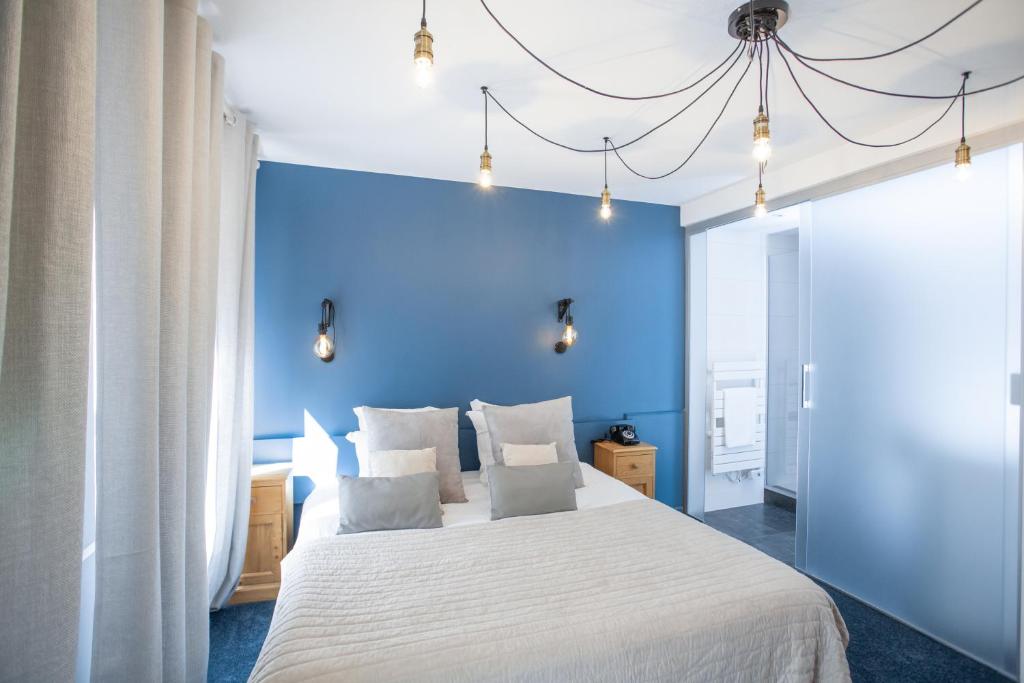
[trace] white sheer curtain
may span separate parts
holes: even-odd
[[[98,154],[96,192],[97,387],[96,402],[96,572],[91,671],[94,680],[201,681],[207,677],[208,617],[204,504],[217,278],[222,68],[219,58],[211,53],[211,31],[197,15],[195,0],[99,0]]]
[[[79,613],[88,368],[93,197],[96,0],[3,0],[0,4],[0,549],[0,679],[7,681],[65,681],[73,678]]]
[[[236,587],[243,566],[248,524],[253,433],[254,257],[254,218],[258,139],[251,124],[240,114],[233,112],[225,118],[222,151],[222,182],[218,279],[217,324],[214,381],[214,401],[208,469],[207,506],[207,549],[209,557],[209,595],[211,609],[220,609]]]

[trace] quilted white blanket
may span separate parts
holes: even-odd
[[[263,681],[628,681],[849,681],[846,626],[829,596],[806,577],[751,548],[653,501],[643,500],[586,510],[460,527],[365,534],[318,539],[297,548],[285,561],[283,582],[270,630],[250,680]]]

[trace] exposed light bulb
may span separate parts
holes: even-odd
[[[770,157],[772,152],[770,142],[769,118],[764,114],[763,107],[760,107],[758,113],[753,122],[754,127],[752,156],[760,163],[766,162]]]
[[[971,159],[970,146],[966,143],[965,138],[961,138],[961,142],[956,149],[955,154],[955,165],[957,176],[960,180],[965,180],[971,176]]]
[[[432,62],[417,60],[415,64],[415,81],[418,86],[422,88],[428,88],[433,82],[433,75]]]
[[[567,319],[562,335],[561,340],[567,347],[571,347],[575,342],[577,340],[578,334],[573,324],[573,320],[570,315]]]
[[[605,220],[609,220],[612,214],[611,201],[611,196],[606,184],[601,194],[600,217]]]
[[[321,332],[316,338],[313,347],[314,354],[319,358],[326,361],[333,359],[335,352],[335,343],[325,332]]]
[[[480,170],[478,184],[484,188],[490,188],[493,182],[492,173],[492,157],[486,145],[480,157]]]
[[[432,48],[433,38],[427,28],[426,19],[422,19],[420,30],[414,36],[414,55],[415,77],[416,83],[421,87],[428,87],[433,81],[433,52]]]
[[[766,194],[763,186],[759,183],[758,187],[755,194],[754,216],[761,219],[767,215],[766,202]]]

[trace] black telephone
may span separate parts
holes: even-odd
[[[635,445],[639,443],[639,439],[636,436],[636,431],[634,426],[629,424],[612,425],[609,429],[609,438],[613,441],[623,445]]]

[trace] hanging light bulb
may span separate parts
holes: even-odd
[[[971,173],[971,149],[962,136],[960,143],[955,151],[955,166],[958,178],[964,180],[970,177]]]
[[[960,142],[955,151],[955,166],[957,177],[961,180],[967,179],[971,174],[971,147],[966,143],[965,130],[966,82],[971,72],[963,72],[963,81],[960,95],[962,106],[961,131],[961,137]]]
[[[767,116],[764,112],[763,106],[759,106],[758,114],[753,121],[754,126],[752,155],[758,163],[764,163],[770,158],[771,154],[769,120]]]
[[[481,90],[484,102],[485,136],[483,151],[480,156],[479,174],[478,183],[481,188],[490,188],[493,182],[492,175],[492,156],[489,151],[488,144],[488,90],[487,86],[482,86]]]
[[[480,170],[478,184],[484,188],[490,188],[492,185],[492,157],[488,150],[486,144],[480,158]]]
[[[604,137],[604,187],[601,193],[601,202],[599,214],[601,218],[607,221],[611,218],[612,213],[611,202],[611,196],[607,182],[607,156],[609,137]]]
[[[762,218],[767,215],[766,198],[766,194],[762,182],[765,163],[758,163],[758,185],[755,193],[754,214],[755,218]]]
[[[600,215],[602,219],[609,220],[612,214],[611,203],[611,196],[607,186],[605,186],[601,194],[601,200]]]
[[[424,0],[420,29],[414,36],[414,55],[415,77],[417,85],[424,88],[429,86],[433,81],[433,52],[432,48],[433,40],[432,34],[427,30],[426,13],[426,1]]]

